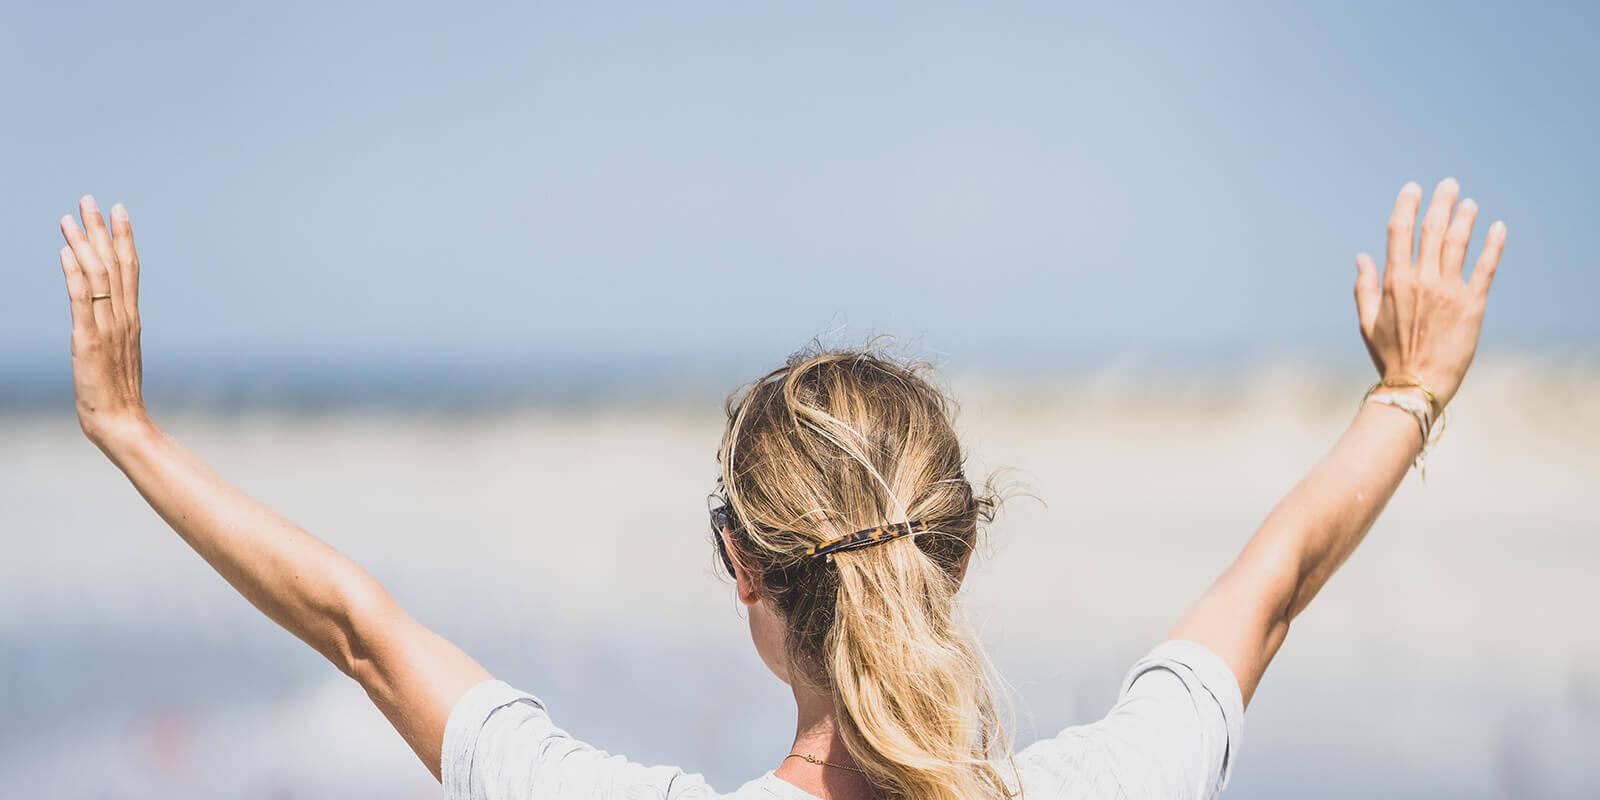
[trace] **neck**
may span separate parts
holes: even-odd
[[[840,737],[832,697],[805,686],[795,685],[793,690],[797,708],[796,738],[789,752],[809,755],[833,765],[857,766]],[[778,777],[817,797],[842,800],[873,797],[872,787],[866,776],[853,770],[810,763],[798,758],[786,758],[774,772]]]

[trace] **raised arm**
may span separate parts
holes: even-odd
[[[443,730],[452,704],[472,685],[489,677],[486,671],[458,648],[408,617],[370,573],[224,480],[152,422],[142,402],[139,304],[139,262],[128,217],[121,205],[113,207],[109,232],[92,196],[80,201],[82,227],[69,215],[60,221],[68,245],[60,253],[72,315],[71,356],[78,417],[84,433],[120,468],[155,511],[215,570],[258,609],[323,655],[345,674],[357,680],[422,761],[438,778]]]
[[[1399,407],[1367,402],[1329,454],[1275,507],[1235,561],[1183,617],[1169,637],[1198,641],[1230,664],[1247,703],[1287,634],[1289,625],[1358,546],[1398,486],[1424,444],[1418,421]],[[1402,188],[1389,223],[1386,264],[1381,279],[1374,263],[1365,253],[1357,256],[1356,302],[1361,332],[1380,376],[1396,383],[1419,381],[1430,390],[1440,412],[1457,391],[1475,352],[1487,297],[1507,234],[1503,222],[1493,224],[1469,279],[1462,272],[1478,208],[1470,199],[1456,203],[1460,187],[1448,178],[1438,185],[1422,222],[1420,242],[1413,254],[1413,234],[1422,190],[1414,182]],[[1411,395],[1419,404],[1430,402],[1425,392],[1412,387],[1384,391]]]

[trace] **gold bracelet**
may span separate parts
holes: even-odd
[[[1379,386],[1391,388],[1415,388],[1422,392],[1428,401],[1435,417],[1440,417],[1444,411],[1435,394],[1415,375],[1403,374],[1400,379],[1385,377],[1374,386],[1374,390]]]
[[[1415,388],[1423,393],[1428,403],[1428,413],[1424,414],[1420,407],[1414,411],[1395,401],[1392,396],[1380,396],[1379,401],[1412,414],[1421,428],[1422,446],[1414,462],[1421,479],[1426,482],[1426,457],[1445,431],[1448,416],[1438,404],[1436,396],[1414,376],[1406,376],[1410,382],[1386,378],[1372,385],[1363,395],[1360,406],[1373,401],[1373,395],[1381,388]]]

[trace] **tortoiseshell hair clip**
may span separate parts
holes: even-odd
[[[806,552],[807,557],[825,557],[838,552],[872,546],[905,536],[930,530],[929,524],[923,521],[908,521],[908,522],[884,525],[843,535],[810,547]]]

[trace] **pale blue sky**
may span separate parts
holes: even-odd
[[[1359,360],[1349,293],[1356,249],[1380,251],[1386,210],[1401,182],[1456,175],[1489,215],[1507,220],[1512,236],[1489,318],[1486,346],[1591,349],[1600,339],[1593,237],[1599,15],[1594,6],[1531,10],[1512,4],[1329,4],[1289,11],[1262,4],[1194,4],[1162,11],[1058,4],[652,4],[644,10],[593,4],[255,4],[243,5],[16,5],[0,28],[4,189],[0,194],[0,367],[42,364],[65,373],[66,307],[57,266],[55,221],[83,191],[130,205],[144,250],[147,363],[285,364],[499,357],[616,363],[654,359],[766,365],[818,332],[893,332],[956,364],[1053,363],[1146,354],[1193,357],[1303,350]]]

